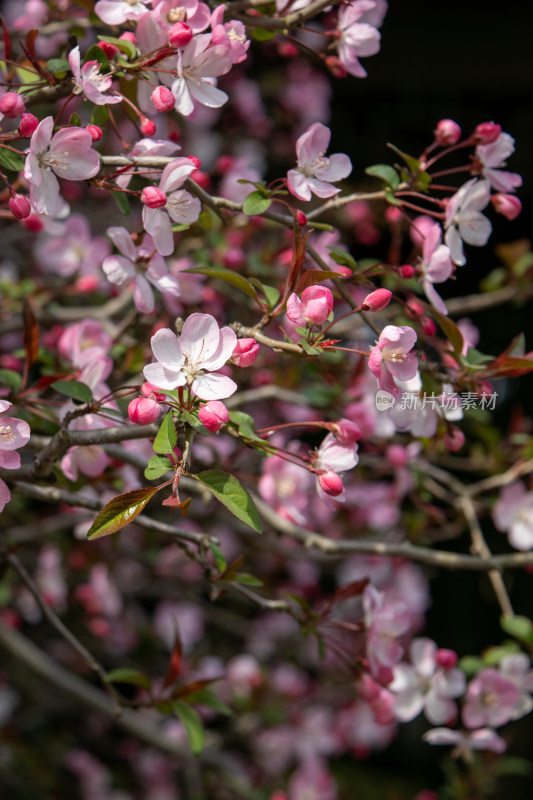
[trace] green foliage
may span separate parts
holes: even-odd
[[[210,469],[193,476],[213,494],[216,499],[220,502],[236,517],[257,532],[262,533],[262,525],[256,508],[249,494],[235,477],[220,470]]]
[[[88,385],[79,381],[57,381],[51,384],[51,387],[61,394],[68,396],[76,402],[88,404],[94,402],[92,391]]]
[[[167,454],[172,452],[177,443],[177,435],[172,411],[169,411],[164,418],[161,424],[153,444],[153,449],[155,453],[162,454]]]

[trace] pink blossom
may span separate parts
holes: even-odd
[[[0,97],[0,119],[4,116],[9,119],[14,119],[23,113],[25,108],[24,98],[16,92],[8,91]]]
[[[30,440],[30,426],[24,421],[16,418],[8,417],[0,417],[0,467],[6,469],[17,469],[20,465],[21,460],[20,455],[14,451],[24,446]],[[11,498],[10,492],[4,481],[0,479],[0,513]],[[0,400],[0,415],[12,407],[11,403],[5,400]]]
[[[317,489],[320,497],[325,500],[325,495],[334,496],[336,501],[344,503],[345,497],[344,488],[338,474],[351,469],[356,466],[359,460],[358,451],[358,445],[354,442],[344,445],[333,433],[329,433],[322,442],[312,461],[312,465],[317,477]]]
[[[92,275],[96,273],[98,267],[109,253],[110,249],[108,242],[103,237],[93,237],[87,218],[83,214],[75,213],[70,215],[65,222],[48,221],[45,230],[38,238],[35,245],[35,257],[41,268],[47,272],[65,277],[76,275]]]
[[[518,550],[527,551],[533,548],[533,492],[529,492],[521,481],[519,481],[502,488],[498,499],[493,510],[494,523],[499,530],[508,534],[509,542]]]
[[[194,33],[199,33],[206,29],[209,25],[211,12],[208,5],[197,0],[154,0],[154,11],[151,13],[156,16],[160,25],[165,29],[169,28],[177,22],[184,22],[192,29]]]
[[[57,177],[75,181],[85,180],[94,177],[100,169],[100,160],[98,154],[92,148],[92,138],[89,132],[79,127],[71,127],[60,130],[52,136],[54,124],[53,117],[49,116],[41,121],[31,138],[29,153],[25,161],[24,176],[30,185],[30,197],[33,207],[37,212],[52,215],[57,214],[62,206]]]
[[[250,43],[246,36],[246,29],[242,22],[235,20],[223,23],[225,8],[223,4],[216,7],[211,16],[212,38],[212,45],[224,45],[229,47],[232,63],[240,63],[246,59],[248,50]]]
[[[462,717],[465,725],[470,728],[477,728],[482,726],[499,727],[512,719],[515,706],[520,697],[520,690],[516,684],[494,668],[484,668],[468,685],[465,704],[462,711]]]
[[[259,494],[274,510],[279,515],[297,524],[302,525],[309,521],[307,515],[309,511],[309,495],[314,483],[313,477],[308,471],[278,456],[270,456],[263,461],[263,470],[258,486]]]
[[[495,191],[502,192],[512,192],[517,188],[522,185],[522,177],[518,174],[499,169],[505,165],[506,159],[514,152],[515,146],[515,140],[507,133],[501,133],[493,142],[486,144],[480,144],[476,147],[475,156],[482,166],[481,174],[488,180]]]
[[[442,299],[433,286],[434,283],[441,283],[447,280],[453,272],[454,267],[449,248],[442,243],[442,228],[428,216],[421,216],[414,221],[413,234],[416,230],[420,234],[422,241],[422,259],[420,265],[420,269],[422,273],[422,285],[429,302],[441,313],[447,315],[448,311]]]
[[[326,287],[314,285],[304,289],[300,300],[295,293],[291,294],[287,302],[287,316],[291,322],[297,325],[301,325],[311,323],[314,325],[320,325],[325,322],[332,310],[333,306],[333,296],[330,290]]]
[[[237,340],[231,359],[232,363],[240,367],[250,367],[255,361],[259,351],[259,345],[255,339],[251,338],[242,338]]]
[[[119,25],[129,20],[137,20],[148,11],[147,6],[151,5],[152,0],[98,0],[95,5],[94,11],[98,17],[104,22],[110,25]]]
[[[512,719],[518,719],[529,713],[533,708],[533,698],[530,693],[533,692],[533,672],[530,659],[525,653],[513,653],[500,660],[499,669],[503,676],[512,681],[520,689],[520,695],[513,709]]]
[[[408,326],[395,326],[389,325],[384,328],[375,347],[371,350],[369,358],[369,367],[371,371],[378,379],[378,385],[380,389],[388,392],[395,397],[399,396],[400,390],[394,379],[396,378],[402,381],[409,380],[415,376],[418,368],[417,359],[409,352],[413,347],[417,339],[416,332]]]
[[[145,205],[143,209],[143,223],[146,230],[153,238],[155,246],[160,254],[164,256],[170,255],[173,251],[174,245],[171,219],[174,223],[185,224],[191,224],[198,219],[201,209],[201,203],[188,192],[179,189],[195,169],[194,165],[188,158],[177,158],[168,164],[163,171],[160,182],[159,189],[167,195],[167,201],[165,206],[161,208],[151,208]]]
[[[358,441],[361,437],[361,430],[357,424],[348,419],[341,418],[327,425],[328,430],[330,430],[342,445],[350,445]]]
[[[223,425],[229,421],[229,412],[225,405],[220,400],[212,400],[204,405],[201,405],[199,411],[199,418],[206,429],[210,432],[217,432]]]
[[[185,116],[189,116],[195,108],[195,102],[210,108],[219,108],[227,102],[228,95],[213,85],[213,79],[228,72],[231,68],[232,64],[230,48],[225,45],[211,45],[211,37],[207,34],[202,34],[194,37],[190,44],[178,53],[177,78],[172,84],[171,89],[176,100],[175,107],[178,112]]]
[[[487,242],[492,231],[491,222],[480,212],[488,205],[490,198],[490,184],[488,180],[479,181],[473,178],[462,186],[449,200],[446,206],[446,217],[445,224],[446,230],[445,241],[450,251],[452,259],[456,264],[461,266],[466,263],[463,247],[463,240],[468,244],[476,246],[484,246]]]
[[[383,309],[389,304],[392,296],[392,291],[385,289],[377,289],[366,296],[362,304],[362,308],[365,310],[376,311]]]
[[[110,359],[106,359],[113,342],[111,337],[97,320],[87,319],[66,327],[58,340],[58,350],[62,357],[67,359],[76,367],[82,370],[85,366],[95,363],[106,364],[107,375],[112,371],[112,363]]]
[[[372,673],[379,679],[383,676],[392,679],[391,668],[400,661],[403,653],[403,647],[400,641],[400,637],[407,632],[410,624],[410,616],[407,606],[402,602],[391,602],[386,600],[385,595],[378,590],[370,583],[365,589],[363,595],[363,602],[365,623],[367,630],[367,655]]]
[[[453,730],[446,728],[434,728],[424,734],[422,738],[429,744],[455,746],[454,754],[462,757],[470,762],[472,750],[488,750],[497,753],[501,753],[505,751],[507,746],[506,741],[490,728],[481,728],[476,730],[465,732]]]
[[[329,181],[338,181],[347,177],[352,171],[351,161],[346,154],[335,154],[329,157],[324,156],[331,138],[331,131],[324,125],[318,122],[311,125],[304,134],[297,139],[296,148],[298,164],[297,169],[290,169],[287,176],[289,191],[300,200],[310,201],[312,192],[323,199],[337,194],[340,190],[332,185]]]
[[[136,142],[134,146],[128,154],[133,159],[137,156],[172,156],[182,148],[179,145],[168,140],[160,139],[143,138]],[[121,188],[127,188],[132,178],[132,172],[124,172],[116,178],[116,184]],[[143,166],[142,171],[143,178],[147,180],[153,181],[157,179],[159,173],[150,171]]]
[[[169,42],[173,47],[180,48],[184,48],[189,44],[193,37],[194,33],[191,27],[182,21],[179,21],[174,23],[174,24],[168,33],[168,38]]]
[[[112,95],[108,95],[104,93],[112,86],[112,77],[109,75],[102,75],[100,72],[100,65],[98,61],[93,60],[87,62],[80,68],[81,59],[79,46],[77,46],[70,51],[68,58],[73,75],[73,82],[75,86],[74,94],[83,94],[89,101],[97,105],[114,104],[122,101],[122,95],[118,94]]]
[[[381,24],[387,8],[387,3],[374,0],[354,0],[350,3],[340,7],[338,15],[338,25],[340,36],[338,43],[338,50],[339,60],[350,75],[362,78],[368,74],[359,61],[359,57],[367,57],[376,54],[380,48],[380,34],[377,29]]]
[[[151,346],[157,362],[144,367],[144,374],[147,380],[158,388],[171,390],[181,386],[188,386],[196,396],[203,400],[215,400],[228,398],[237,390],[237,385],[228,377],[215,371],[224,365],[231,357],[237,338],[234,332],[228,327],[220,329],[215,319],[209,314],[195,313],[188,317],[184,325],[179,339],[170,329],[161,329],[151,338]]]
[[[397,719],[403,723],[412,720],[423,710],[428,720],[433,724],[443,724],[453,719],[457,712],[456,703],[451,699],[464,694],[467,679],[462,671],[455,668],[443,669],[439,664],[437,658],[437,648],[434,642],[426,638],[413,639],[410,648],[411,665],[402,663],[393,668],[394,678],[388,689],[395,695],[394,712]]]

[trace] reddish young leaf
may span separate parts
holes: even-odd
[[[337,279],[344,279],[346,276],[340,273],[336,273],[335,271],[317,270],[308,269],[301,274],[294,290],[297,295],[301,295],[304,290],[310,286],[316,285],[326,280],[334,278]]]
[[[182,661],[182,646],[179,631],[176,624],[175,642],[171,653],[169,666],[163,685],[163,690],[174,684],[179,674]]]
[[[11,59],[11,39],[8,28],[5,21],[3,16],[0,13],[0,22],[2,25],[3,32],[4,50],[4,54],[6,59]]]
[[[39,351],[39,327],[35,316],[28,300],[23,298],[23,315],[24,331],[23,340],[26,356],[27,368],[29,369],[34,364],[37,359]]]
[[[154,494],[170,482],[166,482],[160,486],[153,488],[146,488],[134,490],[117,496],[104,506],[95,519],[87,535],[90,540],[97,539],[119,531],[139,515]]]

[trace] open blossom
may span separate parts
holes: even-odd
[[[154,251],[152,237],[145,235],[142,247],[136,248],[128,231],[121,227],[108,228],[107,233],[122,255],[110,255],[102,262],[102,269],[111,283],[118,285],[134,284],[134,300],[136,308],[143,313],[151,313],[155,307],[155,301],[151,285],[155,287],[163,294],[167,293],[176,297],[180,296],[180,288],[177,279],[170,275],[165,262],[161,255]]]
[[[165,205],[158,208],[152,208],[147,205],[143,206],[143,223],[146,230],[153,238],[155,246],[159,253],[164,256],[170,255],[173,251],[174,245],[171,220],[176,223],[183,224],[191,224],[198,219],[201,209],[201,203],[188,192],[179,188],[196,168],[192,161],[187,158],[178,158],[166,165],[162,174],[159,189],[168,196]]]
[[[503,676],[512,681],[520,689],[520,695],[513,709],[512,719],[518,719],[532,711],[533,707],[533,698],[531,694],[533,691],[533,672],[530,659],[525,653],[512,653],[502,659],[499,665],[499,669]]]
[[[411,664],[400,663],[393,668],[394,678],[388,688],[395,695],[394,712],[397,719],[403,722],[411,721],[423,710],[428,720],[433,724],[444,724],[453,719],[457,712],[456,703],[451,699],[463,695],[466,685],[465,673],[454,667],[446,669],[439,665],[437,648],[434,642],[426,638],[416,638],[410,646]]]
[[[417,338],[416,332],[408,326],[395,326],[389,325],[384,328],[375,347],[371,350],[369,358],[369,367],[371,371],[378,379],[378,385],[380,389],[388,392],[395,397],[399,395],[400,390],[394,379],[396,378],[402,381],[408,380],[414,377],[418,369],[417,358],[408,352],[413,348]]]
[[[399,640],[408,630],[411,619],[408,607],[404,602],[390,602],[383,593],[370,583],[364,590],[363,597],[364,618],[367,631],[367,655],[372,673],[379,679],[383,677],[392,679],[392,667],[399,662],[403,654],[403,647]]]
[[[325,438],[317,451],[316,456],[312,461],[313,468],[317,476],[317,489],[319,496],[325,499],[324,495],[334,496],[336,501],[345,502],[345,491],[339,474],[351,469],[356,466],[359,460],[357,443],[353,441],[348,444],[340,442],[334,433],[329,433]]]
[[[29,152],[25,162],[24,175],[30,186],[30,197],[33,207],[37,212],[52,215],[59,213],[63,204],[56,175],[61,178],[76,181],[84,180],[94,177],[100,169],[100,161],[98,153],[92,149],[92,136],[87,130],[74,126],[60,130],[53,136],[54,121],[51,115],[41,121],[31,138]]]
[[[460,266],[466,263],[463,247],[463,241],[474,246],[484,246],[487,242],[492,231],[491,222],[480,212],[489,204],[491,187],[488,180],[479,181],[473,178],[462,186],[450,199],[447,204],[445,225],[446,229],[445,241],[450,251],[453,261]]]
[[[472,750],[488,750],[497,753],[501,753],[505,751],[507,746],[505,740],[501,737],[491,728],[486,727],[468,732],[464,732],[440,727],[429,730],[422,737],[428,744],[437,745],[451,745],[455,746],[455,751],[451,755],[463,756],[467,761],[471,760],[471,756]]]
[[[73,81],[75,85],[74,94],[79,94],[83,93],[87,99],[97,105],[112,104],[117,103],[122,101],[122,96],[118,94],[114,95],[108,95],[104,93],[112,86],[112,79],[110,75],[102,75],[100,72],[100,63],[94,60],[86,62],[80,69],[80,50],[78,45],[70,51],[68,58],[73,75]]]
[[[119,25],[129,20],[137,20],[149,10],[152,0],[100,0],[95,4],[94,11],[99,18],[104,22],[110,25]]]
[[[171,90],[176,99],[175,107],[178,112],[185,116],[189,116],[194,110],[195,102],[210,108],[218,108],[228,101],[228,95],[213,84],[215,78],[226,73],[231,69],[232,63],[230,48],[224,44],[212,45],[210,34],[202,34],[195,37],[183,50],[178,50],[177,79],[172,83]]]
[[[482,174],[490,183],[494,190],[498,192],[512,192],[522,185],[522,179],[520,175],[516,173],[512,173],[501,169],[506,163],[506,159],[514,152],[515,146],[515,140],[507,133],[500,133],[496,140],[488,144],[480,144],[476,147],[475,156],[482,166]]]
[[[415,227],[421,235],[422,241],[422,257],[420,268],[422,275],[422,285],[429,302],[441,313],[447,315],[447,309],[442,299],[435,289],[433,284],[445,282],[452,274],[454,267],[449,248],[442,243],[442,230],[440,225],[426,216],[421,216],[415,220]]]
[[[195,313],[187,318],[179,339],[170,329],[161,329],[151,338],[151,347],[157,362],[144,367],[144,374],[147,380],[158,388],[171,390],[181,386],[189,386],[194,394],[202,400],[220,400],[231,396],[237,389],[235,382],[228,377],[215,371],[221,367],[231,358],[237,339],[236,335],[228,326],[220,329],[214,317],[207,314]]]
[[[341,190],[332,185],[329,181],[338,181],[347,177],[352,172],[352,165],[348,156],[344,154],[336,154],[326,157],[325,153],[330,143],[331,133],[328,127],[318,122],[311,125],[305,133],[300,136],[296,143],[296,149],[298,164],[298,168],[289,170],[287,177],[289,191],[300,200],[309,201],[312,193],[322,198],[332,197]]]
[[[245,60],[250,43],[246,36],[246,30],[244,24],[237,20],[232,20],[224,24],[223,22],[225,7],[223,4],[216,7],[211,16],[212,40],[212,45],[224,45],[229,47],[232,63],[239,63]]]
[[[339,60],[349,74],[362,78],[368,74],[359,61],[359,57],[371,56],[379,52],[380,46],[380,34],[377,29],[381,24],[387,8],[387,3],[382,0],[353,0],[353,2],[343,4],[340,8],[338,16],[338,26],[339,30],[338,51]]]
[[[499,530],[508,534],[510,544],[518,550],[526,551],[533,548],[533,492],[527,490],[522,482],[518,481],[502,489],[493,510],[494,523]]]
[[[20,465],[20,454],[13,451],[24,446],[30,439],[30,426],[24,421],[16,418],[8,417],[0,417],[0,467],[7,469],[17,469]],[[4,481],[0,479],[0,513],[11,498],[10,492]],[[12,405],[10,402],[0,399],[0,414],[8,410]]]
[[[513,719],[515,707],[520,698],[520,690],[516,683],[494,668],[485,668],[478,673],[468,686],[465,704],[462,711],[463,723],[470,728],[477,728],[483,726],[498,727]]]

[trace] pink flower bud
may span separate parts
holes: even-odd
[[[436,142],[441,146],[448,146],[457,143],[461,137],[462,132],[460,126],[454,121],[450,119],[442,119],[437,124],[434,134]]]
[[[399,269],[400,275],[403,279],[407,280],[412,278],[415,274],[415,269],[411,265],[402,265]]]
[[[422,316],[420,320],[420,325],[422,333],[426,336],[431,337],[436,334],[437,328],[435,322],[430,318],[426,316]]]
[[[113,44],[109,42],[101,41],[97,43],[97,46],[101,48],[105,54],[108,59],[112,59],[116,56],[118,52],[118,48]]]
[[[436,663],[444,669],[451,669],[455,668],[458,662],[458,657],[456,653],[452,650],[443,648],[439,648],[436,653]]]
[[[144,116],[141,115],[140,122],[141,131],[145,137],[149,137],[153,136],[156,131],[156,127],[153,121]]]
[[[167,201],[167,195],[162,190],[155,186],[148,186],[143,189],[141,195],[141,201],[150,208],[160,208],[166,205]]]
[[[277,49],[278,53],[281,57],[288,58],[293,58],[299,55],[299,51],[296,45],[284,39],[277,43]]]
[[[290,296],[287,302],[287,316],[291,322],[300,325],[308,321],[319,326],[326,320],[333,308],[333,296],[331,292],[328,288],[315,285],[305,289],[302,294],[301,301],[295,293]]]
[[[200,159],[195,156],[190,155],[192,156],[187,156],[188,160],[192,162],[196,169],[200,169],[202,163]]]
[[[406,306],[406,311],[409,316],[413,319],[417,319],[424,314],[424,308],[422,304],[416,298],[412,297],[407,301]]]
[[[398,207],[388,206],[384,214],[385,219],[388,224],[392,226],[396,226],[402,221],[403,217],[401,210]]]
[[[73,290],[77,293],[81,294],[85,293],[89,294],[96,291],[99,284],[99,280],[97,276],[86,275],[78,278],[75,282],[73,286]]]
[[[478,143],[487,144],[494,142],[498,138],[502,131],[501,126],[491,121],[489,122],[480,123],[475,129],[473,135],[474,140]]]
[[[377,311],[386,307],[390,302],[392,295],[392,291],[385,289],[377,289],[369,294],[364,300],[362,306],[361,306],[363,310]]]
[[[10,198],[9,203],[9,208],[14,217],[19,220],[26,219],[31,213],[31,205],[27,197],[23,195],[17,194]]]
[[[332,423],[328,424],[327,428],[333,433],[338,441],[342,444],[349,445],[354,443],[360,439],[361,435],[361,431],[358,425],[350,420],[342,418]]]
[[[6,92],[0,99],[0,111],[7,119],[14,119],[24,112],[25,106],[22,96],[15,92]]]
[[[171,46],[178,48],[184,48],[189,44],[193,37],[193,32],[190,26],[183,22],[178,21],[173,25],[168,34],[168,39]]]
[[[201,170],[196,169],[189,177],[190,179],[206,191],[209,191],[211,186],[211,182],[209,174]]]
[[[244,251],[238,247],[231,247],[224,253],[223,260],[224,266],[230,269],[234,269],[238,270],[246,265],[246,257]]]
[[[298,223],[301,227],[304,227],[307,223],[307,218],[305,214],[300,210],[298,210],[296,214],[296,218]]]
[[[158,388],[152,384],[146,381],[141,386],[140,390],[143,397],[152,399],[161,402],[165,400],[166,395],[158,390]]]
[[[337,78],[346,78],[348,74],[346,69],[337,56],[329,56],[325,58],[325,64],[332,75]]]
[[[152,101],[155,107],[158,112],[167,112],[173,109],[175,104],[175,98],[170,89],[164,86],[157,86],[152,93]]]
[[[127,31],[120,35],[119,39],[123,40],[128,41],[134,45],[135,47],[137,44],[137,39],[135,34],[131,31]]]
[[[30,113],[22,113],[19,128],[19,132],[22,138],[29,138],[32,136],[39,124],[39,121],[37,117]]]
[[[465,442],[465,436],[461,429],[454,425],[449,425],[444,437],[444,445],[447,450],[451,452],[457,452],[462,448]]]
[[[102,129],[98,126],[93,124],[86,125],[86,129],[90,134],[93,141],[94,142],[101,140],[103,135]]]
[[[231,361],[237,366],[242,367],[249,367],[255,362],[259,349],[259,345],[254,338],[242,338],[237,340],[236,344],[231,357]]]
[[[369,703],[372,703],[378,699],[380,692],[380,687],[372,677],[368,674],[364,674],[357,683],[357,692],[359,697]]]
[[[27,218],[23,219],[22,223],[29,231],[34,232],[40,232],[44,227],[44,223],[40,215],[36,214],[31,214]]]
[[[406,448],[398,444],[392,444],[387,447],[386,454],[387,461],[396,469],[404,467],[407,462],[407,452]]]
[[[319,475],[318,478],[319,484],[322,490],[327,494],[334,497],[341,495],[344,489],[342,480],[338,474],[332,471],[328,471]]]
[[[213,400],[200,407],[199,412],[199,418],[206,429],[210,432],[216,432],[221,428],[223,424],[227,423],[229,419],[229,412],[225,405],[220,400]]]
[[[491,202],[496,212],[502,214],[507,220],[513,220],[518,217],[522,209],[521,201],[513,195],[497,193],[491,197]]]
[[[138,397],[131,401],[128,406],[128,413],[130,420],[134,423],[142,425],[150,424],[154,422],[158,419],[160,411],[160,407],[158,403],[151,399],[142,397]]]

